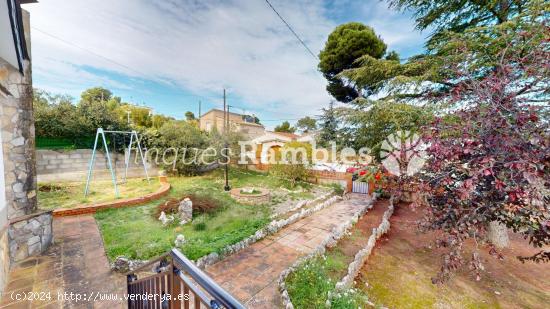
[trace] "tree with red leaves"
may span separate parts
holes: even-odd
[[[521,233],[534,247],[541,248],[550,243],[550,131],[548,114],[550,98],[550,28],[544,11],[516,17],[502,24],[474,28],[459,34],[452,34],[436,48],[438,52],[423,59],[437,65],[437,71],[446,77],[448,88],[444,91],[436,87],[424,93],[422,100],[440,103],[442,111],[434,124],[425,131],[424,141],[428,144],[429,162],[421,177],[420,189],[423,193],[414,204],[424,204],[427,213],[421,224],[421,229],[444,231],[437,244],[448,249],[441,270],[433,282],[441,282],[449,278],[452,271],[468,264],[479,280],[483,268],[477,251],[467,260],[463,255],[463,244],[466,239],[473,239],[478,243],[487,242],[491,253],[499,255],[498,246],[506,246],[506,229]],[[541,249],[536,255],[519,259],[540,262],[550,262],[550,252]]]

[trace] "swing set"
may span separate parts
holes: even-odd
[[[116,156],[116,135],[121,134],[123,138],[123,147],[125,147],[125,166],[123,180],[121,183],[126,183],[128,170],[131,154],[133,144],[135,143],[141,159],[147,180],[150,184],[150,180],[142,150],[138,136],[138,134],[135,130],[131,131],[113,131],[103,130],[102,128],[98,128],[96,133],[93,151],[88,170],[84,196],[86,197],[89,192],[89,186],[95,161],[96,153],[99,137],[101,136],[105,150],[106,157],[112,180],[115,192],[115,197],[118,198],[119,196],[118,186],[116,172],[113,167],[106,137],[106,134],[112,134],[113,138],[113,146]],[[127,135],[130,135],[130,139],[127,149],[125,143]],[[115,163],[115,170],[116,168],[116,161]]]

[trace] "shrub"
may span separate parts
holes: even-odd
[[[196,231],[203,231],[207,229],[207,224],[204,222],[200,222],[198,223],[197,223],[193,225],[193,229]]]
[[[276,160],[280,164],[273,164],[270,169],[271,174],[289,181],[291,187],[295,187],[298,181],[306,181],[309,175],[308,166],[311,162],[312,150],[311,144],[299,142],[288,142],[280,152],[276,153]]]

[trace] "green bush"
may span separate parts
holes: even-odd
[[[200,222],[198,223],[197,223],[193,225],[193,229],[196,231],[205,231],[207,228],[207,224],[204,222]]]

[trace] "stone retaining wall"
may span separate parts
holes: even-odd
[[[11,221],[8,230],[8,237],[10,257],[11,262],[18,262],[30,256],[39,255],[45,251],[53,241],[52,222],[52,214],[51,210],[46,212],[38,213],[20,217],[15,220]]]

